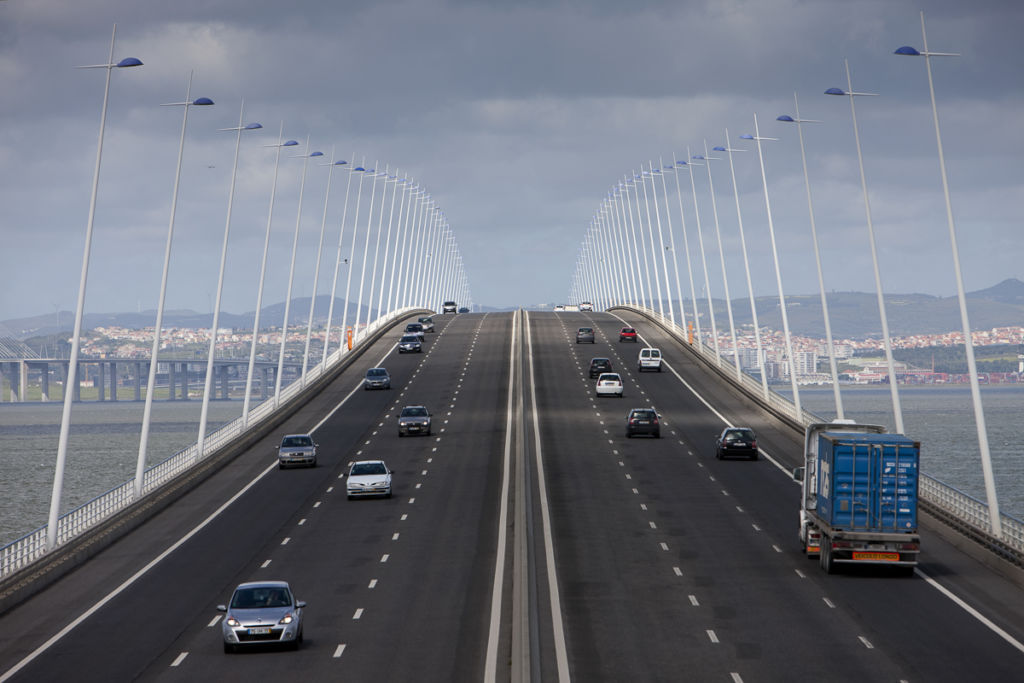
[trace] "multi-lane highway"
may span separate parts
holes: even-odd
[[[626,316],[645,340],[636,346],[617,342],[622,320],[610,313],[436,315],[437,333],[428,334],[423,354],[396,354],[397,327],[276,431],[151,521],[37,596],[0,617],[0,675],[17,680],[278,680],[501,681],[522,671],[536,680],[618,681],[741,680],[1014,680],[1024,665],[1024,584],[1018,571],[956,549],[944,534],[925,528],[921,570],[910,580],[878,571],[853,571],[827,577],[796,544],[797,489],[785,472],[799,458],[799,436],[714,379],[690,355],[640,317]],[[216,604],[226,603],[235,584],[252,579],[286,579],[306,603],[305,641],[298,652],[272,650],[224,655]],[[394,496],[389,499],[346,500],[343,476],[352,460],[380,458],[394,470]],[[756,462],[714,460],[713,439],[726,423],[753,427],[766,457]],[[274,447],[282,434],[312,430],[321,447],[318,468],[278,471]],[[609,357],[625,381],[625,398],[597,398],[586,368],[594,356]],[[406,404],[424,404],[434,413],[431,437],[398,438],[395,415]],[[625,438],[626,410],[651,405],[662,415],[662,439]],[[667,360],[661,373],[636,373],[636,354],[645,342],[661,347]],[[386,365],[393,377],[393,390],[366,392],[359,385],[367,367]],[[574,343],[580,325],[596,327],[595,345]]]

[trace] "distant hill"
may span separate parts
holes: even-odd
[[[939,297],[923,294],[889,294],[885,298],[890,331],[894,336],[917,334],[937,334],[957,330],[961,327],[957,297]],[[996,327],[1024,325],[1024,281],[1009,278],[989,288],[968,293],[968,310],[973,330],[985,330]],[[827,295],[833,333],[838,338],[859,339],[882,336],[875,293],[833,292]],[[18,340],[72,331],[74,313],[63,311],[32,317],[0,321],[0,337],[11,337]],[[824,326],[819,294],[786,296],[790,329],[795,334],[824,338]],[[139,313],[85,313],[83,324],[85,329],[106,326],[137,328],[152,326],[155,320],[155,310]],[[212,321],[212,314],[185,310],[165,311],[164,327],[208,328]],[[779,330],[783,327],[777,297],[757,297],[755,301],[760,325]],[[241,314],[221,312],[219,323],[222,328],[252,329],[254,311]],[[265,307],[261,314],[261,328],[280,326],[285,308],[282,302]],[[310,300],[306,297],[292,300],[289,316],[291,325],[306,323]],[[748,297],[737,297],[732,302],[734,318],[738,326],[752,323]],[[330,296],[321,294],[316,301],[314,323],[325,324]],[[716,323],[723,330],[728,324],[725,301],[717,298],[714,302]],[[343,300],[335,298],[334,323],[341,323]],[[706,299],[698,302],[703,325],[709,324]],[[507,307],[482,306],[477,309],[484,311],[511,310]],[[355,321],[356,306],[349,307],[348,321]],[[687,299],[684,303],[688,317],[692,311],[692,304]],[[367,311],[364,306],[361,318],[365,320]]]

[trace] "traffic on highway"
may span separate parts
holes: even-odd
[[[689,351],[636,312],[518,312],[410,317],[370,346],[331,385],[308,400],[267,437],[197,483],[186,495],[58,582],[0,616],[0,681],[78,680],[699,681],[921,681],[1016,680],[1024,662],[1024,583],[1019,569],[1002,565],[922,515],[920,559],[912,574],[882,565],[839,567],[829,575],[807,556],[797,534],[801,490],[791,471],[803,463],[803,435],[718,380]]]

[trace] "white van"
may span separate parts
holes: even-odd
[[[638,358],[638,371],[642,372],[646,370],[655,370],[661,373],[662,356],[659,348],[648,347],[640,350]]]

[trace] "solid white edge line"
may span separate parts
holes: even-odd
[[[42,644],[15,665],[0,676],[0,683],[6,681],[69,633],[93,614],[130,586],[155,566],[204,528],[259,481],[277,467],[276,457],[274,462],[241,489],[198,525],[95,604]],[[362,379],[356,387],[343,399],[319,422],[308,432],[313,433],[320,427],[351,398],[362,385]],[[397,348],[393,346],[378,360],[377,365]]]
[[[180,653],[170,665],[172,667],[178,667],[182,662],[188,655],[189,653],[186,651]]]
[[[938,582],[925,574],[919,567],[914,570],[933,587],[1019,651],[1024,653],[1024,643],[1020,642]],[[713,413],[717,416],[729,427],[734,426],[706,400],[688,383],[682,378],[680,374],[663,359],[663,362],[687,389]],[[774,465],[789,477],[792,478],[791,472],[762,449],[760,452]],[[625,320],[612,312],[611,315],[627,325]],[[798,570],[796,572],[805,578],[804,574]],[[650,344],[641,336],[645,344]]]
[[[535,441],[535,458],[537,465],[538,490],[542,517],[548,588],[550,597],[553,631],[557,668],[559,681],[567,682],[571,680],[569,670],[564,626],[562,620],[558,583],[555,566],[550,516],[540,437],[540,430],[535,387],[530,318],[529,313],[524,313],[526,328],[525,336],[530,367],[530,385]]]
[[[506,429],[503,462],[503,470],[498,527],[497,549],[491,601],[491,612],[485,661],[484,678],[485,683],[494,683],[497,679],[497,663],[503,588],[503,578],[506,559],[507,531],[507,520],[511,504],[510,495],[511,448],[514,395],[515,346],[518,332],[517,319],[521,311],[513,312],[510,346],[509,384],[506,417]]]
[[[108,594],[11,668],[0,677],[0,682],[7,680],[31,662],[83,622],[133,584],[150,570],[209,524],[224,511],[258,482],[277,467],[277,463],[276,460],[198,525]]]

